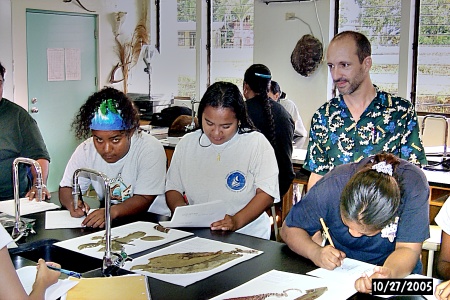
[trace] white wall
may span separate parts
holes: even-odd
[[[331,92],[328,82],[328,69],[324,61],[310,77],[303,77],[294,70],[290,61],[291,54],[298,40],[304,35],[310,33],[309,27],[298,19],[285,21],[285,14],[290,11],[310,25],[315,37],[321,40],[321,34],[319,24],[317,20],[314,2],[271,3],[267,5],[259,0],[255,0],[254,51],[254,62],[266,64],[271,71],[274,79],[278,82],[289,98],[296,103],[307,130],[309,130],[312,116],[316,109],[330,98]],[[320,22],[323,30],[324,48],[324,56],[333,30],[330,21],[331,9],[330,5],[334,5],[334,1],[326,0],[317,0],[316,3]]]
[[[99,89],[109,84],[110,73],[113,67],[117,64],[118,60],[115,50],[115,43],[112,31],[113,12],[123,11],[127,12],[127,17],[122,28],[123,37],[130,36],[136,25],[142,5],[142,0],[100,0],[98,1],[81,1],[89,9],[97,12],[93,13],[98,15],[98,51]],[[26,108],[28,108],[27,74],[26,37],[26,8],[46,10],[81,13],[88,13],[77,5],[75,1],[66,3],[61,0],[23,0],[19,1],[13,1],[11,6],[13,18],[12,19],[12,39],[10,39],[13,51],[12,60],[5,63],[13,63],[14,71],[14,94],[11,100]],[[7,8],[7,4],[11,0],[0,0],[1,15],[3,15],[3,6]],[[141,88],[144,93],[148,90],[148,83]],[[122,83],[114,84],[117,89],[122,89]],[[1,48],[4,42],[7,45],[8,38],[2,39]],[[2,17],[0,21],[2,25],[8,22]],[[140,89],[135,86],[134,90]],[[4,27],[0,26],[2,32]],[[143,76],[147,75],[142,71]],[[0,49],[3,54],[3,48]]]
[[[274,3],[267,5],[259,1],[255,0],[255,31],[254,62],[266,64],[272,71],[274,79],[279,82],[283,90],[298,106],[305,125],[309,130],[311,118],[315,110],[329,98],[328,71],[324,62],[308,79],[295,72],[290,63],[290,56],[298,40],[305,34],[309,33],[308,27],[299,20],[285,21],[285,12],[293,12],[311,26],[314,35],[321,40],[321,34],[313,2]],[[87,13],[74,2],[68,3],[58,0],[24,0],[18,1],[0,0],[0,33],[1,41],[0,45],[1,61],[9,71],[4,95],[27,109],[28,103],[26,49],[26,16],[25,12],[27,8],[81,13]],[[97,11],[99,25],[99,58],[98,62],[99,72],[99,89],[108,84],[111,71],[118,61],[115,51],[115,44],[112,29],[112,23],[113,13],[119,11],[127,11],[127,16],[122,28],[123,37],[130,36],[135,27],[141,6],[141,0],[100,0],[83,2],[89,9]],[[143,72],[143,64],[141,62],[131,71],[129,88],[130,92],[139,92],[146,93],[148,89],[148,75]],[[330,32],[330,0],[318,0],[316,2],[323,31],[324,43],[324,54],[328,44]],[[122,83],[113,86],[122,90]],[[11,74],[14,67],[14,78]],[[11,21],[11,10],[13,17]],[[13,80],[15,85],[13,90]]]

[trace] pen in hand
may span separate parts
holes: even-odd
[[[55,267],[48,265],[47,266],[48,268],[53,270],[58,271],[69,276],[75,277],[77,278],[81,278],[81,274],[73,271],[71,271],[64,269]]]
[[[329,233],[328,228],[325,223],[323,219],[324,218],[320,218],[320,221],[324,231],[325,236],[329,242],[331,246],[335,248],[335,246],[333,242]]]
[[[81,191],[80,192],[78,195],[78,200],[81,201],[82,205],[82,209],[84,213],[84,215],[86,218],[88,214],[87,213],[85,203],[82,196]]]

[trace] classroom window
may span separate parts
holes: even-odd
[[[403,1],[391,0],[337,0],[338,14],[337,31],[352,30],[362,32],[368,37],[372,44],[373,67],[371,73],[372,82],[384,90],[411,99],[419,114],[436,113],[450,114],[450,83],[448,79],[450,62],[450,19],[447,15],[450,8],[450,0],[417,0],[411,1],[411,5],[402,5]],[[401,38],[410,40],[409,44],[401,44]],[[414,42],[413,33],[417,33],[417,43]],[[412,59],[404,59],[401,64],[401,57],[409,57]],[[418,14],[417,22],[414,18]]]
[[[253,62],[253,38],[254,34],[253,30],[254,18],[254,0],[217,0],[213,2],[212,11],[211,42],[212,46],[211,55],[211,82],[222,81],[227,81],[235,83],[240,88],[242,88],[243,78],[245,71]]]
[[[208,19],[207,0],[165,0],[160,2],[160,52],[155,59],[152,71],[152,89],[157,93],[178,96],[194,96],[198,101],[206,89],[207,85],[220,80],[233,82],[241,88],[244,72],[253,63],[253,22],[254,0],[210,0],[211,15]],[[208,29],[210,34],[210,62],[206,59],[208,52],[208,40],[207,35]]]
[[[450,114],[450,20],[448,14],[450,7],[450,1],[424,0],[420,0],[419,36],[418,47],[417,84],[416,108],[420,112]]]

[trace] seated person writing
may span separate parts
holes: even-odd
[[[164,193],[166,164],[166,158],[163,146],[156,138],[146,133],[138,131],[139,123],[138,113],[130,99],[123,93],[113,88],[107,87],[89,97],[87,101],[81,108],[73,123],[77,138],[93,135],[79,145],[68,162],[60,184],[59,197],[61,204],[70,211],[71,217],[82,217],[91,208],[80,200],[76,209],[74,206],[72,192],[72,180],[74,172],[80,168],[89,168],[103,173],[111,180],[109,193],[114,204],[111,208],[111,219],[147,211],[150,206],[157,196]],[[103,182],[93,175],[86,177],[80,175],[79,180],[80,186],[83,193],[92,185],[100,199],[104,199]],[[91,227],[104,227],[105,217],[104,209],[98,209],[88,215],[82,224]]]
[[[265,211],[275,202],[279,202],[278,169],[274,151],[267,139],[260,133],[256,131],[248,116],[242,95],[236,85],[226,82],[216,82],[208,88],[201,100],[198,111],[199,130],[185,135],[176,146],[168,172],[166,186],[166,201],[172,213],[179,206],[190,204],[194,205],[222,199],[228,204],[228,210],[223,219],[211,224],[211,230],[225,230],[234,231],[253,236],[269,239],[271,226],[268,216]]]
[[[293,251],[309,259],[319,267],[332,270],[341,265],[346,257],[377,265],[372,276],[363,275],[354,283],[358,292],[371,293],[372,278],[402,278],[412,273],[421,273],[422,267],[420,257],[423,241],[429,237],[429,187],[426,177],[420,168],[391,154],[384,153],[363,159],[361,162],[339,165],[317,182],[299,202],[292,207],[282,227],[281,237]],[[313,241],[311,236],[321,228],[320,218],[323,218],[328,228],[335,247],[329,245],[322,247]]]

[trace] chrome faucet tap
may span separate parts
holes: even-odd
[[[196,101],[195,102],[195,97],[192,97],[191,100],[191,115],[192,121],[191,119],[191,124],[185,126],[185,131],[187,132],[192,131],[195,127],[195,104],[200,102]]]
[[[27,226],[21,221],[20,216],[20,208],[19,185],[19,176],[18,167],[19,163],[23,163],[31,165],[35,168],[36,172],[36,185],[38,192],[37,201],[43,201],[43,194],[42,190],[43,186],[42,171],[41,167],[38,162],[30,158],[18,157],[13,162],[13,179],[14,191],[15,213],[15,224],[12,233],[12,237],[15,241],[19,240],[23,236],[28,235]]]
[[[74,208],[77,209],[79,196],[81,196],[81,190],[78,181],[79,176],[84,173],[85,174],[91,174],[99,177],[103,180],[104,184],[105,218],[105,253],[103,257],[102,272],[105,275],[109,275],[110,267],[120,267],[124,264],[128,257],[123,248],[122,249],[120,254],[111,252],[111,221],[110,212],[111,204],[110,183],[110,179],[103,173],[92,169],[84,168],[80,168],[75,171],[73,175],[72,191],[74,204]]]

